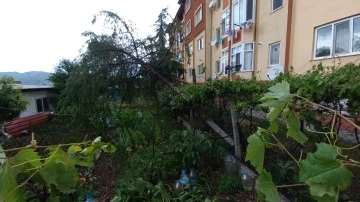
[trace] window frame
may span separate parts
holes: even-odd
[[[230,23],[230,9],[228,8],[226,9],[225,9],[221,15],[221,25],[220,29],[222,37],[225,37],[226,35],[227,30],[226,29],[226,22],[228,25],[228,29],[231,28]]]
[[[229,62],[228,57],[229,51],[230,50],[226,49],[222,51],[221,54],[221,69],[220,67],[222,74],[225,74],[225,69]]]
[[[205,73],[202,73],[204,66],[204,64],[202,63],[198,65],[197,64],[198,76],[204,76]],[[200,68],[201,66],[201,70],[200,72]]]
[[[240,73],[243,72],[253,72],[254,70],[254,59],[255,47],[254,42],[243,42],[245,43],[240,43],[234,46],[231,51],[231,55],[230,60],[234,54],[233,55],[232,51],[240,46],[241,46],[240,51],[240,64],[241,66],[239,71],[235,71]],[[245,56],[245,52],[252,52],[251,70],[244,70]],[[252,50],[245,50],[245,46],[248,44],[252,44]]]
[[[35,100],[37,114],[38,113],[48,112],[51,111],[50,101],[49,97],[45,97],[41,98],[36,98]],[[46,103],[47,101],[48,110],[45,109],[45,100],[47,100]],[[38,101],[40,101],[41,107],[42,110],[39,110]]]
[[[186,13],[190,10],[191,6],[191,0],[186,0],[185,5],[185,13]]]
[[[253,20],[251,21],[255,22],[255,14],[256,2],[255,0],[251,0],[252,5],[252,9],[251,18],[248,19],[248,15],[247,10],[249,4],[248,3],[249,0],[236,0],[233,4],[233,10],[234,12],[232,12],[232,26],[231,24],[232,29],[234,29],[241,26],[238,26],[234,25],[235,19],[235,14],[234,8],[236,3],[238,3],[238,13],[239,11],[238,19],[239,17],[238,21],[239,25],[250,20]],[[240,18],[244,17],[243,18],[243,19]]]
[[[340,20],[317,27],[315,27],[314,35],[313,50],[313,60],[319,60],[332,58],[337,57],[342,57],[346,56],[359,55],[360,51],[354,51],[353,42],[354,44],[354,20],[356,19],[360,19],[360,15],[356,15],[358,16],[355,16]],[[335,26],[342,23],[348,21],[349,21],[349,53],[345,53],[335,54],[335,37],[336,35],[335,30]],[[330,26],[331,26],[331,40],[330,55],[326,56],[316,57],[316,53],[318,37],[318,30]]]
[[[204,37],[203,36],[201,37],[197,40],[198,50],[199,51],[203,50],[204,48]]]
[[[195,24],[194,25],[195,27],[200,24],[203,18],[202,5],[202,3],[195,12],[194,14],[194,18]],[[197,13],[200,12],[200,18],[198,21],[197,17]]]
[[[284,0],[280,0],[282,1],[282,5],[279,7],[275,9],[274,8],[274,1],[276,0],[272,0],[271,3],[271,13],[275,12],[279,10],[284,7]]]
[[[279,41],[269,44],[268,60],[269,67],[271,67],[275,65],[279,65],[280,64],[281,54],[281,41]],[[271,64],[271,46],[276,45],[274,44],[279,44],[279,60],[278,58],[279,62],[276,64]]]
[[[221,66],[221,62],[222,61],[219,60],[215,61],[215,70],[216,74],[219,74],[221,71],[222,70]]]
[[[218,10],[221,6],[221,4],[222,0],[217,0],[217,3],[216,8],[217,6],[216,10]]]
[[[221,36],[221,29],[219,26],[216,30],[216,36],[217,40],[219,40]]]
[[[188,77],[191,77],[189,78],[193,77],[192,70],[191,66],[190,68],[189,66],[188,70],[187,74],[188,72]]]
[[[186,22],[185,31],[185,35],[187,36],[191,33],[192,29],[191,20],[192,19],[188,20],[187,24]],[[189,27],[189,31],[188,31],[187,27],[188,29],[188,23],[190,26]]]

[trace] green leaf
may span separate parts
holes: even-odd
[[[70,146],[68,149],[68,153],[71,154],[76,154],[77,152],[81,152],[83,150],[80,146],[74,145]]]
[[[97,143],[101,142],[101,136],[98,137],[92,142]]]
[[[22,172],[25,173],[30,169],[37,168],[41,168],[42,164],[41,162],[41,158],[35,150],[36,149],[23,149],[15,155],[12,159],[11,161],[16,170],[17,174]]]
[[[295,112],[290,110],[286,109],[283,114],[284,115],[284,119],[287,125],[288,133],[287,131],[287,136],[292,138],[294,139],[301,144],[304,144],[308,139],[300,130],[300,125],[297,117]]]
[[[5,161],[6,156],[5,152],[1,152],[3,153],[0,153],[0,167]],[[0,152],[4,150],[3,149],[1,145],[0,146]]]
[[[116,151],[116,147],[110,144],[106,144],[108,145],[104,145],[100,148],[103,149],[104,152],[110,153],[114,153]]]
[[[4,201],[7,196],[14,190],[16,189],[18,185],[16,179],[17,174],[15,170],[16,169],[11,168],[11,163],[10,165],[9,161],[5,161],[0,167],[0,201]],[[18,188],[8,199],[7,197],[7,201],[25,201],[23,194],[22,188]]]
[[[272,180],[271,174],[267,172],[265,171],[267,170],[263,170],[260,172],[259,179],[258,190],[261,194],[260,193],[260,197],[264,197],[265,195],[265,200],[269,202],[280,202],[277,190]]]
[[[75,167],[75,164],[73,160],[69,155],[59,148],[54,151],[53,149],[50,153],[51,154],[50,158],[46,159],[44,164],[44,168],[40,172],[41,175],[48,185],[48,186],[55,185],[60,192],[65,193],[71,193],[76,190],[70,188],[75,185],[79,180],[78,172]]]
[[[265,150],[266,142],[270,142],[270,138],[266,130],[259,128],[258,131],[247,139],[249,144],[247,148],[247,153],[245,161],[250,161],[250,162],[256,169],[259,173],[263,169]]]
[[[277,133],[279,129],[279,121],[276,119],[274,119],[274,120],[270,122],[270,126],[269,126],[268,130],[274,133]]]
[[[318,199],[322,198],[332,199],[328,201],[334,201],[338,198],[339,192],[347,188],[351,183],[351,179],[353,175],[347,168],[342,165],[343,161],[336,158],[338,157],[337,148],[331,145],[324,143],[320,143],[316,145],[318,149],[315,153],[308,153],[306,159],[300,161],[300,168],[299,177],[300,181],[305,183],[310,186],[310,190],[313,197]]]
[[[278,83],[274,86],[269,88],[270,92],[264,94],[264,96],[260,101],[262,102],[261,106],[264,107],[270,107],[270,111],[267,115],[271,123],[273,121],[280,116],[283,110],[291,99],[292,99],[292,95],[290,93],[290,88],[288,83],[284,81],[282,83]]]

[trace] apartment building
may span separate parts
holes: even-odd
[[[185,73],[184,80],[189,83],[203,83],[210,77],[221,79],[227,77],[226,72],[230,69],[234,78],[238,77],[249,78],[255,77],[259,80],[269,80],[268,74],[271,67],[283,67],[284,71],[288,71],[291,65],[296,73],[304,73],[313,66],[321,62],[325,65],[332,66],[360,60],[360,3],[356,0],[319,0],[315,1],[311,0],[179,0],[180,7],[177,16],[183,16],[185,43],[189,48],[191,54],[189,62],[184,63]]]

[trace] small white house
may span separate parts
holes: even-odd
[[[55,89],[51,86],[41,85],[32,85],[18,84],[14,84],[15,88],[19,88],[27,99],[29,100],[29,103],[26,110],[20,114],[19,118],[21,118],[37,114],[43,112],[48,112],[53,110],[53,106],[50,101],[49,97],[49,93]]]

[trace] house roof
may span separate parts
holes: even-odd
[[[15,88],[21,89],[23,91],[28,91],[43,90],[51,90],[55,88],[53,86],[41,85],[34,85],[18,84],[13,84]]]

